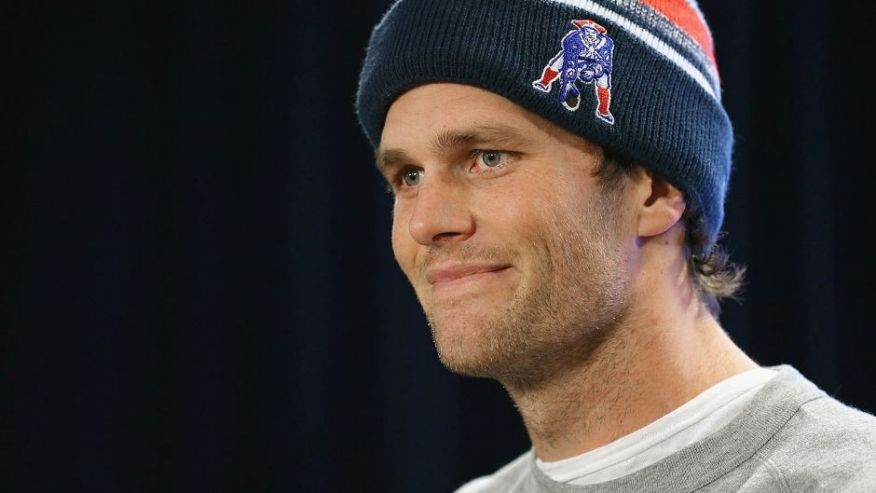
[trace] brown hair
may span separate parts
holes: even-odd
[[[729,254],[716,241],[714,245],[709,245],[703,217],[696,209],[696,204],[688,202],[682,217],[682,221],[685,228],[685,251],[687,262],[689,280],[701,302],[705,304],[711,313],[716,317],[720,314],[720,301],[727,298],[737,300],[744,280],[745,267],[731,262]],[[603,159],[593,174],[599,181],[605,191],[617,191],[624,187],[626,178],[631,178],[637,173],[641,166],[608,149],[604,149]]]

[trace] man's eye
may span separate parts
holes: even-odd
[[[401,181],[405,187],[414,187],[419,185],[422,178],[423,170],[410,168],[402,172],[401,177]]]
[[[488,168],[495,168],[505,163],[505,153],[497,151],[485,151],[480,153],[479,160],[481,164]]]

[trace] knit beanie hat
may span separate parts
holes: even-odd
[[[723,219],[723,203],[731,169],[732,127],[721,103],[721,90],[710,31],[695,0],[396,0],[372,33],[359,84],[356,106],[360,122],[373,147],[378,147],[388,108],[397,97],[415,86],[431,82],[451,82],[476,86],[500,95],[566,129],[646,167],[678,187],[701,216],[709,250],[714,243]]]

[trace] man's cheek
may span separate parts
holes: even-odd
[[[392,248],[394,256],[396,262],[403,271],[407,272],[406,265],[408,263],[406,249],[397,235],[395,231],[393,231],[392,240]]]
[[[412,276],[416,257],[417,245],[408,232],[407,223],[401,223],[394,220],[391,236],[392,248],[395,260],[405,275],[413,282]]]

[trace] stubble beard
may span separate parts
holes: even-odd
[[[613,335],[628,312],[630,303],[627,268],[617,237],[617,207],[604,197],[593,199],[593,209],[582,215],[577,223],[559,221],[551,222],[541,241],[530,241],[527,247],[533,261],[531,268],[508,302],[494,313],[479,320],[476,326],[450,329],[442,326],[443,321],[427,312],[430,328],[441,362],[451,371],[463,375],[496,379],[505,385],[521,389],[537,387],[570,365],[584,365],[594,351]]]

